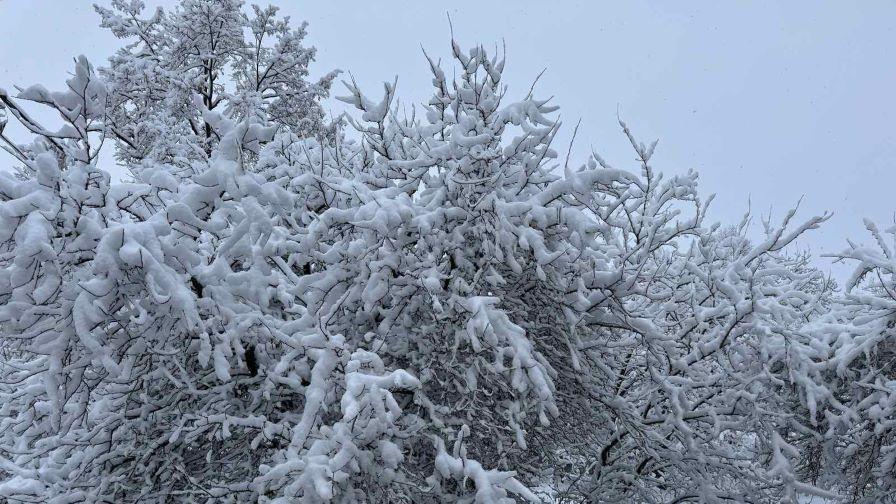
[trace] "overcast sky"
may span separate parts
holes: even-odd
[[[896,32],[896,1],[835,2],[671,2],[649,1],[606,2],[540,1],[278,1],[282,13],[310,23],[309,43],[318,47],[317,74],[336,67],[351,72],[370,95],[379,95],[381,81],[399,76],[399,95],[404,102],[420,103],[426,96],[430,82],[421,47],[434,56],[449,57],[449,31],[446,13],[450,13],[458,41],[465,47],[482,43],[488,48],[506,41],[508,59],[505,80],[512,96],[523,96],[540,70],[547,68],[536,89],[541,97],[554,96],[567,126],[557,145],[564,153],[576,120],[582,120],[574,151],[582,161],[592,147],[616,166],[638,169],[616,122],[617,111],[643,141],[660,138],[653,166],[667,173],[700,171],[704,193],[717,193],[712,218],[728,222],[739,220],[751,200],[754,213],[778,217],[803,196],[801,216],[833,210],[834,218],[802,242],[818,254],[842,250],[847,237],[867,242],[861,218],[873,218],[882,228],[893,224],[896,205],[892,194],[896,177],[896,98]],[[58,89],[72,67],[72,57],[83,53],[98,65],[120,44],[100,27],[89,0],[0,0],[0,87],[38,83]],[[171,6],[175,1],[145,1],[150,6]]]

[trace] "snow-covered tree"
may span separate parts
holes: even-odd
[[[0,176],[0,214],[2,218],[2,269],[0,275],[0,329],[2,333],[2,405],[0,416],[0,451],[4,460],[0,493],[5,499],[35,501],[54,493],[46,487],[52,486],[58,472],[41,454],[52,453],[62,465],[76,447],[76,440],[67,433],[80,432],[91,404],[91,389],[103,383],[103,375],[115,365],[95,336],[83,309],[86,299],[80,283],[91,280],[88,265],[96,258],[98,245],[108,231],[111,215],[109,175],[94,166],[98,150],[94,135],[102,132],[104,89],[84,57],[76,60],[76,70],[65,91],[52,93],[37,85],[21,91],[16,99],[0,89],[1,106],[35,137],[30,144],[19,144],[4,135],[7,149],[20,164],[17,176],[5,171]],[[43,126],[24,110],[22,100],[40,103],[58,112],[62,126],[54,129]]]
[[[806,344],[790,335],[805,313],[813,313],[820,296],[807,294],[804,288],[816,275],[796,270],[780,252],[799,235],[825,219],[816,217],[788,231],[792,211],[779,227],[767,227],[767,239],[754,246],[743,237],[743,228],[702,227],[705,205],[696,197],[696,174],[664,180],[649,164],[654,148],[637,142],[622,124],[641,162],[642,177],[611,179],[591,195],[578,193],[575,205],[593,214],[604,229],[598,241],[584,251],[594,258],[575,275],[580,283],[577,301],[569,309],[577,339],[577,371],[565,388],[579,390],[570,404],[567,422],[546,437],[558,457],[548,466],[554,468],[555,488],[561,488],[560,497],[573,500],[666,502],[781,501],[781,492],[816,491],[795,481],[782,464],[794,456],[774,430],[781,422],[776,416],[776,376],[770,372],[777,360],[786,360]],[[606,175],[611,168],[598,158],[603,168],[594,172]],[[682,214],[683,204],[694,207],[691,215]]]
[[[367,187],[342,188],[363,203],[349,210],[327,210],[310,229],[319,255],[336,261],[321,267],[321,309],[334,304],[325,322],[340,332],[383,341],[379,353],[420,378],[422,390],[414,400],[422,416],[446,438],[459,425],[467,453],[486,465],[523,471],[528,482],[542,481],[553,468],[551,484],[573,498],[592,500],[701,500],[710,502],[748,498],[774,502],[816,490],[798,481],[791,469],[793,449],[778,432],[786,426],[775,414],[781,378],[771,373],[777,361],[803,357],[807,342],[791,335],[796,325],[818,311],[824,295],[805,291],[819,279],[814,271],[803,271],[780,251],[801,234],[826,219],[817,217],[788,230],[793,212],[758,245],[749,245],[740,234],[701,226],[706,206],[697,198],[695,173],[664,180],[648,163],[655,147],[640,145],[622,125],[641,161],[641,174],[614,169],[598,158],[583,167],[559,173],[550,145],[559,123],[545,116],[552,110],[529,94],[520,102],[504,104],[500,60],[490,59],[481,47],[465,53],[453,45],[459,75],[452,83],[431,59],[435,92],[421,116],[402,117],[393,106],[394,86],[387,83],[383,100],[370,101],[351,83],[347,100],[363,113],[354,124],[363,134],[362,171]],[[695,208],[690,217],[681,213],[685,205]]]
[[[896,338],[894,312],[896,308],[896,260],[893,242],[885,237],[896,235],[896,227],[883,231],[867,219],[865,225],[875,242],[875,246],[864,246],[849,242],[849,248],[834,257],[855,263],[856,267],[842,294],[836,298],[829,314],[816,320],[804,329],[822,351],[811,363],[814,379],[806,383],[801,392],[809,406],[803,443],[807,461],[802,471],[820,484],[836,489],[849,502],[860,503],[884,502],[896,492]]]
[[[284,261],[298,242],[292,211],[303,201],[278,185],[242,169],[242,152],[256,150],[274,131],[248,119],[237,123],[206,110],[205,117],[222,137],[208,162],[194,162],[195,176],[176,179],[162,166],[144,169],[148,183],[109,184],[109,176],[77,156],[65,166],[45,146],[59,140],[40,127],[37,139],[20,159],[28,168],[21,177],[5,176],[3,190],[2,332],[2,416],[0,420],[1,496],[16,501],[165,502],[169,501],[248,502],[273,498],[329,501],[351,495],[342,475],[386,472],[400,460],[388,423],[372,428],[357,418],[377,420],[400,414],[390,390],[415,390],[418,382],[402,370],[386,370],[375,354],[347,346],[342,336],[325,334],[299,322],[303,310],[296,298],[296,275]],[[265,478],[277,478],[264,464],[300,463],[304,477],[269,492]],[[69,87],[80,90],[83,65]],[[329,467],[334,462],[351,463],[343,472]],[[48,95],[65,104],[65,93]],[[337,420],[351,413],[351,423]],[[31,98],[34,87],[20,94]],[[376,453],[385,463],[371,462]]]
[[[330,72],[317,81],[308,80],[309,66],[314,60],[316,49],[303,46],[307,23],[292,28],[288,17],[278,19],[276,7],[253,7],[250,14],[244,13],[242,0],[183,0],[171,13],[159,8],[144,18],[144,3],[138,0],[113,0],[110,8],[95,6],[102,19],[102,26],[128,43],[110,59],[108,68],[101,69],[109,88],[108,128],[117,141],[119,158],[131,164],[146,160],[178,163],[182,170],[194,159],[205,157],[221,138],[203,118],[203,110],[222,111],[234,120],[250,118],[270,120],[280,128],[301,136],[334,137],[334,125],[325,120],[319,101],[326,97],[336,72]]]

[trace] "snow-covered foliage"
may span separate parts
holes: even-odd
[[[665,178],[651,164],[656,144],[644,145],[620,122],[638,160],[631,169],[615,168],[597,155],[580,164],[559,157],[552,144],[560,126],[555,107],[529,93],[512,100],[502,79],[505,60],[478,47],[465,52],[452,40],[450,69],[428,56],[433,95],[419,110],[398,107],[394,82],[375,100],[349,81],[342,100],[356,109],[344,134],[328,127],[317,100],[327,94],[332,73],[316,85],[304,81],[314,50],[301,47],[305,27],[293,30],[268,7],[246,15],[238,1],[183,0],[175,11],[142,17],[142,2],[118,0],[100,11],[103,25],[130,42],[99,74],[81,57],[65,92],[52,93],[39,86],[0,95],[0,139],[16,165],[0,179],[0,496],[11,502],[476,502],[797,502],[806,494],[876,503],[894,491],[896,399],[893,359],[894,251],[870,225],[880,251],[853,246],[843,255],[861,266],[844,294],[787,245],[828,218],[766,222],[763,240],[747,239],[748,217],[732,228],[708,223],[695,172]],[[104,137],[115,137],[119,160],[134,179],[114,184],[96,162]],[[61,128],[45,128],[25,111],[29,101],[59,112]],[[23,125],[33,141],[17,144],[3,130],[10,117]]]

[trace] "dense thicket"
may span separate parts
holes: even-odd
[[[733,227],[708,223],[695,172],[666,178],[651,165],[656,143],[644,145],[621,123],[639,162],[618,170],[596,155],[582,164],[559,158],[552,145],[560,126],[554,107],[528,93],[512,101],[502,80],[504,60],[477,47],[465,52],[452,40],[450,70],[427,56],[433,87],[431,100],[409,113],[394,107],[396,85],[386,83],[382,99],[370,99],[351,81],[342,100],[357,110],[342,123],[329,123],[319,107],[335,73],[313,83],[306,80],[314,49],[301,46],[306,27],[294,29],[271,8],[246,11],[239,1],[183,0],[177,10],[144,16],[141,1],[113,0],[111,9],[98,8],[103,26],[130,42],[99,72],[81,57],[65,91],[52,93],[39,86],[0,94],[0,141],[15,161],[0,177],[0,492],[8,502],[646,502],[794,502],[808,493],[855,502],[880,502],[896,490],[895,251],[870,223],[877,250],[852,245],[842,256],[860,265],[842,292],[788,245],[828,217],[765,223],[764,239],[747,239],[748,218]],[[97,163],[103,138],[115,139],[117,160],[131,175],[115,183]],[[51,130],[27,114],[29,100],[58,111],[60,127]],[[2,132],[10,116],[33,136],[22,144]]]

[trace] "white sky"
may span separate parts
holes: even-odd
[[[642,142],[660,138],[653,166],[669,174],[695,169],[700,172],[704,194],[717,193],[711,217],[727,222],[737,222],[751,200],[754,212],[779,217],[802,196],[801,216],[833,210],[834,218],[801,242],[818,254],[843,250],[846,237],[867,242],[862,217],[874,218],[883,229],[894,223],[895,206],[891,193],[896,177],[896,98],[895,32],[896,1],[684,2],[636,1],[625,2],[460,0],[451,2],[397,1],[279,1],[281,12],[310,23],[309,43],[318,46],[317,76],[332,68],[348,69],[372,97],[381,93],[380,82],[399,76],[399,95],[404,102],[421,103],[427,96],[430,79],[420,46],[435,57],[449,57],[448,12],[453,20],[457,38],[463,47],[481,43],[488,47],[506,42],[508,58],[504,81],[510,85],[510,98],[524,95],[538,72],[548,69],[536,88],[540,97],[554,96],[567,125],[555,148],[564,153],[576,120],[582,119],[573,157],[582,162],[592,146],[617,167],[638,169],[616,123],[617,109]],[[72,57],[85,53],[98,66],[120,43],[101,28],[89,0],[0,0],[0,87],[40,83],[58,90],[72,67]],[[175,2],[146,0],[148,6],[170,6]],[[336,101],[328,105],[335,111],[343,109]]]

